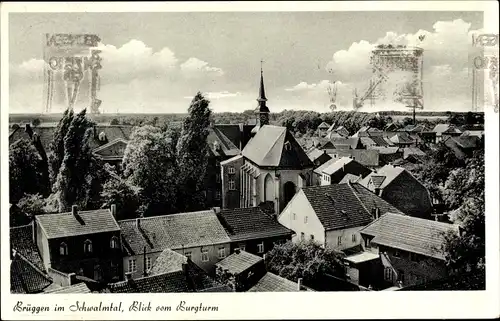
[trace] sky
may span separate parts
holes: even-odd
[[[102,100],[101,111],[111,113],[184,113],[198,90],[211,100],[210,106],[216,112],[241,112],[256,107],[262,59],[268,106],[272,112],[287,110],[311,110],[321,112],[329,111],[330,100],[327,89],[335,81],[337,85],[337,106],[339,110],[351,110],[354,88],[361,94],[368,89],[371,72],[369,61],[370,52],[375,44],[416,45],[424,49],[423,77],[424,111],[468,111],[471,107],[471,77],[469,71],[469,50],[473,34],[482,28],[483,12],[253,12],[138,13],[9,13],[9,53],[10,113],[41,113],[44,107],[44,70],[43,50],[45,33],[77,33],[96,34],[101,38],[102,62],[98,98]],[[406,110],[402,106],[387,102],[373,105],[365,104],[361,111],[392,110]],[[82,85],[75,110],[87,105],[88,89]],[[66,105],[57,103],[52,108],[52,112],[62,112]],[[57,77],[60,87],[64,83]]]

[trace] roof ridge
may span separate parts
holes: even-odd
[[[212,213],[216,214],[215,213],[215,212],[211,210],[200,210],[202,211],[198,211],[186,212],[178,213],[159,215],[155,216],[141,217],[131,219],[127,219],[116,221],[119,222],[128,222],[135,221],[138,219],[142,220],[141,221],[149,219],[162,218],[170,217],[174,216],[178,216],[190,214]]]
[[[15,254],[14,258],[17,256],[25,262],[27,263],[34,269],[41,274],[45,278],[49,281],[52,281],[52,279],[48,274],[41,270],[37,267],[25,257],[16,250],[15,249]]]
[[[118,137],[111,141],[92,150],[92,152],[98,152],[114,144],[119,141],[126,143],[128,143],[128,141],[120,137]]]
[[[284,144],[286,140],[286,131],[287,133],[286,127],[281,127],[285,129],[281,131],[283,132],[277,137],[275,141],[268,150],[266,154],[264,156],[261,161],[266,158],[270,151],[272,151],[276,145],[283,135],[285,135],[284,140]],[[280,152],[279,160],[281,160],[283,149],[281,149]],[[264,125],[265,126],[269,126],[273,127],[280,128],[280,126]]]
[[[361,200],[357,194],[354,188],[348,180],[347,183],[347,184],[352,192],[355,196],[358,201],[359,201],[361,205],[370,216],[371,214],[370,210],[369,212],[365,205]]]

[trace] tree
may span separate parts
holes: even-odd
[[[176,210],[177,195],[178,191],[177,184],[178,172],[175,159],[176,159],[175,150],[172,139],[169,135],[170,131],[164,132],[160,128],[149,125],[135,128],[131,135],[129,143],[125,151],[122,166],[124,170],[123,174],[129,186],[135,186],[140,189],[139,198],[141,206],[138,211],[138,215],[147,216],[174,213]]]
[[[137,216],[136,212],[139,206],[139,202],[138,195],[139,189],[131,186],[124,180],[118,177],[112,177],[104,184],[101,196],[103,201],[102,208],[110,208],[112,204],[115,204],[117,209],[117,220],[136,218]]]
[[[320,275],[328,274],[340,277],[345,277],[345,270],[341,258],[342,254],[329,248],[323,248],[318,243],[311,242],[301,242],[297,244],[292,242],[288,242],[281,245],[277,245],[270,251],[266,255],[266,264],[268,271],[293,281],[297,281],[298,278],[302,278],[306,282],[315,282]]]
[[[26,194],[17,204],[18,208],[24,213],[33,219],[37,215],[44,214],[45,212],[44,208],[45,206],[44,198],[39,194]]]
[[[119,120],[115,118],[114,118],[110,121],[110,125],[119,125]]]
[[[186,211],[197,210],[204,208],[205,204],[205,197],[203,193],[205,175],[207,171],[209,147],[207,143],[207,139],[209,131],[211,111],[209,107],[210,101],[205,98],[202,94],[198,92],[192,101],[188,110],[189,114],[184,121],[182,129],[177,145],[177,162],[179,182],[179,191],[178,206]]]
[[[86,116],[86,108],[73,117],[67,131],[63,141],[63,159],[52,191],[57,194],[58,204],[58,208],[60,212],[69,210],[72,205],[77,205],[82,208],[93,207],[100,204],[98,199],[102,176],[104,175],[102,168],[102,164],[94,158],[90,145],[90,140],[93,134],[92,128],[94,124]]]
[[[41,120],[38,118],[36,118],[31,121],[33,122],[31,122],[34,127],[36,127],[40,125],[41,124]]]
[[[447,264],[452,270],[458,270],[458,272],[481,271],[485,269],[485,214],[484,201],[477,199],[469,199],[461,208],[454,222],[460,225],[460,233],[449,232],[445,236],[445,241],[443,247]]]
[[[56,180],[61,165],[64,157],[64,139],[68,131],[70,125],[74,117],[74,113],[72,109],[68,109],[63,113],[63,117],[59,121],[58,125],[54,133],[53,140],[50,145],[50,156],[49,158],[51,183],[54,184]]]
[[[15,204],[26,194],[35,194],[40,192],[41,188],[42,176],[40,171],[40,167],[41,158],[32,143],[25,139],[20,139],[12,144],[10,147],[9,160],[9,179],[10,201],[11,204]]]

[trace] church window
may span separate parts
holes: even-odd
[[[229,182],[229,190],[234,190],[236,189],[235,184],[235,183],[234,179],[230,179]]]
[[[118,238],[115,236],[114,235],[111,239],[110,244],[110,248],[115,249],[119,248],[118,247]]]
[[[66,243],[62,242],[60,245],[60,254],[61,256],[65,256],[68,255],[68,247]]]
[[[201,261],[203,262],[207,262],[209,261],[208,250],[203,250],[201,254],[202,254],[201,257]]]
[[[233,166],[229,166],[231,167],[228,167],[228,173],[231,174],[235,174],[235,168]]]
[[[263,253],[264,251],[264,243],[262,242],[257,245],[258,249],[258,253]]]
[[[91,241],[87,239],[84,243],[84,252],[87,253],[92,253],[92,243]]]

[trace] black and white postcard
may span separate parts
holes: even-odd
[[[159,319],[438,318],[499,317],[498,122],[498,2],[348,2],[327,2],[1,3],[1,105],[1,229],[2,319]]]

